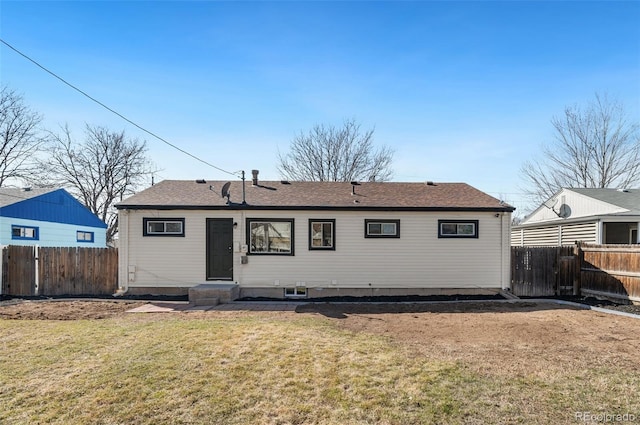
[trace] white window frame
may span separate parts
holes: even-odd
[[[297,287],[292,287],[284,288],[284,296],[287,298],[300,298],[307,297],[308,293],[307,288],[305,287],[295,286]]]

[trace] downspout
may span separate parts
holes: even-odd
[[[245,209],[240,209],[240,219],[238,225],[239,229],[237,230],[239,234],[239,242],[240,248],[239,252],[240,260],[240,264],[238,268],[237,277],[237,284],[241,287],[243,280],[243,272],[245,264],[242,263],[242,257],[247,255],[247,252],[243,252],[242,248],[246,243],[246,236],[245,232],[246,230]],[[248,251],[248,245],[247,248]]]
[[[130,233],[130,217],[129,210],[124,210],[126,218],[126,259],[127,271],[126,269],[127,274],[125,279],[124,293],[125,294],[129,291],[129,262],[130,258],[129,255]]]
[[[501,227],[500,250],[501,254],[500,256],[501,260],[500,262],[501,288],[504,290],[510,288],[510,282],[508,282],[507,276],[508,274],[510,279],[510,271],[507,273],[505,273],[505,256],[510,255],[510,253],[505,252],[505,238],[510,237],[510,228],[505,229],[504,212],[500,212],[500,229]]]
[[[0,245],[0,296],[2,295],[3,283],[3,277],[2,279],[3,273],[3,267],[4,251],[5,247],[4,245]]]
[[[35,244],[34,249],[35,268],[34,272],[35,294],[36,296],[40,295],[39,274],[39,246]]]
[[[125,209],[118,210],[118,221],[119,227],[118,231],[120,235],[124,234],[125,238],[119,237],[118,256],[118,287],[117,292],[113,295],[122,296],[128,292],[129,287],[130,271],[128,250],[129,240],[129,210]],[[123,244],[123,238],[127,242]],[[124,267],[120,266],[124,263]]]
[[[596,233],[597,231],[596,238],[596,244],[604,244],[604,239],[603,241],[604,233],[604,224],[602,220],[602,218],[599,218],[597,224],[597,228]]]

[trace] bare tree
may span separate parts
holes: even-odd
[[[107,234],[107,242],[111,242],[118,230],[117,214],[113,206],[116,202],[133,193],[143,180],[151,172],[149,161],[146,155],[146,143],[126,137],[124,132],[113,132],[103,127],[87,125],[85,131],[85,141],[80,143],[74,142],[69,128],[65,126],[60,134],[50,133],[52,139],[49,156],[41,165],[41,171],[45,177],[39,181],[67,188],[89,209],[108,225]]]
[[[38,135],[38,127],[42,120],[42,116],[31,110],[25,105],[22,96],[4,86],[0,92],[0,186],[4,186],[9,179],[24,179],[34,170],[34,154],[42,144],[42,139]]]
[[[391,164],[393,157],[393,151],[386,146],[376,149],[373,144],[373,129],[361,131],[359,124],[353,120],[344,120],[343,126],[338,128],[333,126],[315,125],[307,134],[301,133],[293,139],[289,151],[286,155],[278,154],[278,170],[284,178],[297,181],[388,181],[392,176]]]
[[[629,120],[622,104],[616,100],[596,94],[595,100],[583,108],[575,106],[565,108],[564,115],[552,119],[555,137],[552,145],[543,147],[542,160],[529,161],[524,164],[521,171],[528,184],[527,192],[536,203],[546,200],[563,187],[584,188],[611,188],[632,187],[640,183],[640,146],[639,123]]]

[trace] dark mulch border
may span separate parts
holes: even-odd
[[[474,301],[499,300],[504,300],[505,298],[498,294],[493,295],[442,295],[420,296],[416,295],[400,296],[338,296],[326,297],[304,298],[285,298],[284,301],[289,302],[297,302],[306,303],[311,302],[324,303],[394,303],[403,302],[446,301],[453,301],[470,300]],[[253,297],[246,297],[236,300],[241,302],[264,301],[282,302],[283,298]]]
[[[90,295],[86,294],[84,295],[71,295],[49,296],[12,296],[0,295],[0,301],[19,300],[28,300],[32,301],[45,300],[50,300],[54,299],[58,300],[73,299],[98,299],[107,301],[110,300],[120,300],[143,301],[188,301],[188,295],[179,296],[163,295],[131,295],[117,296],[107,295]]]

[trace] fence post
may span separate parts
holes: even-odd
[[[582,242],[577,240],[573,248],[574,258],[574,271],[573,294],[575,296],[581,296],[581,272],[583,259]]]

